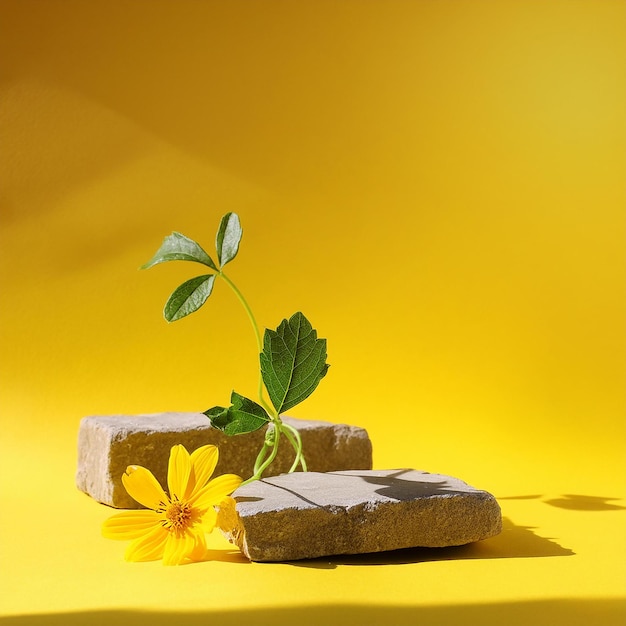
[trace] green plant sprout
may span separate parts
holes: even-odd
[[[244,308],[254,331],[259,353],[260,367],[258,386],[258,403],[232,391],[229,407],[215,406],[204,412],[213,426],[228,435],[251,433],[267,425],[264,443],[255,462],[253,474],[246,482],[259,479],[276,458],[280,441],[283,436],[295,450],[295,458],[289,472],[293,472],[300,466],[303,471],[307,470],[300,434],[295,428],[281,420],[281,414],[305,400],[316,388],[328,371],[326,341],[317,337],[317,333],[303,314],[299,312],[282,321],[276,330],[265,329],[262,343],[257,323],[250,307],[241,292],[222,269],[237,256],[243,232],[237,214],[230,212],[222,217],[216,236],[217,265],[195,240],[177,232],[167,236],[153,258],[140,268],[147,269],[164,262],[179,260],[197,262],[210,268],[212,272],[188,280],[175,289],[165,304],[163,315],[168,322],[176,321],[198,310],[211,295],[216,278],[222,279],[232,290]],[[266,388],[271,404],[264,399],[264,389]]]

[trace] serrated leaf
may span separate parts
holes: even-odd
[[[223,216],[216,236],[216,247],[218,259],[220,266],[223,266],[235,258],[237,254],[243,231],[237,214],[230,212]]]
[[[329,366],[326,363],[326,339],[317,339],[317,333],[303,314],[299,311],[288,320],[283,320],[276,331],[265,330],[263,351],[260,356],[262,377],[273,405],[279,413],[288,410],[301,402],[311,394],[325,375]]]
[[[177,232],[174,232],[165,238],[161,246],[150,261],[142,265],[140,269],[147,269],[152,267],[157,264],[169,261],[179,260],[190,261],[201,263],[217,271],[217,267],[211,258],[202,248],[198,243],[182,234]]]
[[[204,275],[193,278],[180,285],[171,295],[164,307],[164,317],[169,322],[176,321],[194,312],[201,307],[210,295],[212,291],[215,275]]]
[[[266,425],[271,420],[264,408],[255,402],[233,391],[231,395],[231,400],[232,406],[227,409],[223,407],[216,406],[203,412],[209,419],[212,425],[228,435],[232,435],[243,434],[253,432]]]

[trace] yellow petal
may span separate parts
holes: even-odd
[[[206,541],[204,532],[200,531],[196,532],[192,531],[194,536],[195,544],[193,549],[189,556],[190,559],[196,561],[200,561],[204,559],[206,555],[207,549]]]
[[[202,488],[210,478],[214,471],[218,461],[219,455],[217,447],[212,445],[206,445],[195,450],[191,455],[191,459],[192,469],[185,497],[187,500],[196,492]]]
[[[123,484],[130,496],[135,500],[146,507],[152,509],[157,509],[168,500],[161,486],[150,471],[140,466],[132,465],[127,468],[126,472],[122,477]]]
[[[171,498],[181,500],[184,498],[191,471],[191,462],[189,453],[182,445],[178,444],[171,448],[168,467],[168,485],[169,493]]]
[[[224,499],[219,505],[219,510],[217,516],[216,524],[223,532],[228,533],[239,525],[239,517],[236,511],[236,501],[230,496]]]
[[[218,515],[216,510],[211,506],[202,517],[201,524],[200,526],[205,533],[209,533],[213,531],[217,523],[217,519]]]
[[[184,560],[190,556],[193,551],[196,544],[194,534],[186,532],[181,535],[173,533],[169,533],[165,545],[165,549],[163,555],[163,565],[178,565],[184,562]]]
[[[225,474],[212,480],[203,488],[192,497],[189,501],[196,507],[202,509],[207,509],[212,506],[216,506],[234,491],[241,484],[242,480],[239,476],[232,474]]]
[[[103,536],[110,539],[125,540],[131,540],[142,536],[148,533],[155,526],[160,524],[160,516],[155,512],[151,510],[139,510],[135,511],[125,511],[112,516],[103,522],[102,529]]]
[[[127,548],[125,554],[125,560],[134,562],[159,560],[162,557],[169,534],[166,529],[159,525],[154,528],[143,536],[133,541]]]

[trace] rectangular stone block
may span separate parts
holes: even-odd
[[[267,478],[244,485],[233,494],[236,501],[236,523],[228,537],[252,561],[286,561],[335,555],[370,553],[414,547],[441,547],[462,545],[497,535],[502,529],[501,511],[496,499],[488,492],[476,489],[453,477],[412,470],[342,471],[326,473],[309,472],[288,474]]]
[[[252,475],[255,460],[264,440],[265,429],[244,435],[228,436],[211,426],[207,417],[201,413],[159,413],[161,414],[128,416],[120,415],[86,417],[81,420],[78,438],[78,463],[76,481],[78,488],[100,502],[118,508],[141,508],[126,492],[120,480],[128,465],[139,465],[149,468],[166,489],[167,467],[171,446],[182,443],[190,452],[204,444],[213,444],[219,446],[220,458],[215,474],[234,473],[246,478]],[[282,418],[298,430],[302,439],[304,453],[309,469],[322,472],[345,469],[370,469],[372,465],[372,445],[365,429],[343,424]],[[267,476],[288,471],[295,457],[292,447],[285,440],[280,446],[277,458],[267,471]]]

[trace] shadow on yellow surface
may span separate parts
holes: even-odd
[[[575,552],[558,544],[552,539],[538,536],[532,528],[515,524],[506,517],[503,521],[503,529],[501,534],[491,539],[461,546],[455,546],[444,548],[412,548],[376,553],[337,556],[288,562],[292,565],[305,568],[322,569],[335,569],[340,566],[348,565],[363,566],[386,565],[397,565],[436,561],[447,561],[472,559],[529,558],[574,556]],[[239,563],[250,563],[239,551],[222,550],[208,550],[205,560]]]
[[[555,507],[569,510],[586,511],[610,511],[625,510],[626,507],[614,503],[614,501],[621,501],[621,498],[585,495],[575,494],[565,494],[559,497],[543,500],[544,503]],[[521,496],[499,497],[498,500],[520,500],[541,499],[542,495],[523,495]]]
[[[620,500],[619,498],[614,498],[595,496],[590,496],[570,494],[566,494],[558,498],[550,499],[545,501],[546,504],[565,509],[585,511],[605,511],[624,510],[626,507],[614,503],[611,501]]]
[[[276,626],[282,624],[317,625],[338,624],[384,624],[399,626],[419,624],[425,626],[464,624],[523,626],[557,626],[563,624],[570,626],[597,624],[605,626],[622,625],[626,614],[626,601],[607,599],[585,600],[555,599],[546,601],[497,603],[481,605],[468,604],[412,607],[354,605],[306,606],[284,608],[221,612],[180,612],[98,611],[42,615],[14,616],[0,619],[2,626],[63,626],[123,624],[150,624],[154,626],[163,626],[177,623],[193,626],[215,623],[225,626],[248,624],[259,626]]]
[[[572,550],[563,547],[551,539],[540,537],[529,527],[520,526],[505,518],[503,522],[503,529],[501,534],[491,539],[462,546],[443,548],[416,548],[362,555],[353,555],[291,562],[295,566],[325,569],[333,569],[341,565],[377,565],[406,564],[432,561],[478,559],[517,558],[529,558],[563,556],[571,556],[575,554]]]

